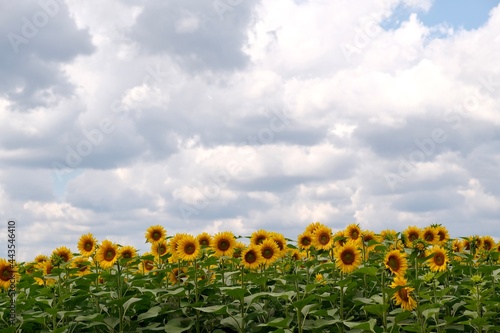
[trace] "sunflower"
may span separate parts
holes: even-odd
[[[177,255],[177,250],[179,241],[189,234],[185,233],[177,233],[170,239],[168,244],[169,246],[169,252],[171,255],[169,258],[169,262],[172,263],[178,262],[179,259]]]
[[[462,252],[464,248],[464,244],[461,240],[457,239],[454,239],[452,242],[452,248],[453,252],[457,253],[458,252]]]
[[[52,253],[52,258],[58,263],[60,263],[60,261],[65,262],[67,262],[71,260],[73,256],[73,255],[70,249],[64,246],[63,246],[56,248]]]
[[[271,232],[270,235],[271,238],[275,241],[278,246],[282,256],[283,256],[286,254],[287,248],[287,243],[285,238],[283,234],[275,232]]]
[[[340,247],[344,245],[347,241],[347,238],[344,230],[338,230],[333,236],[335,247]]]
[[[322,275],[324,274],[319,273],[317,275],[316,273],[315,279],[316,283],[321,284],[326,284],[326,281],[324,276]]]
[[[148,252],[146,252],[142,255],[141,260],[142,258],[141,262],[139,266],[139,271],[143,274],[149,273],[149,272],[155,268],[155,264],[153,260],[148,259],[148,257],[152,256],[152,253]]]
[[[401,305],[401,308],[406,311],[411,311],[417,307],[416,301],[411,297],[411,293],[414,289],[414,288],[407,286],[407,280],[402,276],[396,276],[390,287],[394,289],[399,288],[392,297],[395,301],[396,305]]]
[[[398,250],[392,250],[386,254],[384,261],[385,267],[391,271],[391,273],[396,274],[394,275],[404,276],[408,267],[407,261],[405,253],[402,253]]]
[[[412,248],[413,246],[413,242],[419,239],[421,233],[421,229],[415,226],[410,226],[405,229],[403,233],[405,246],[408,248]]]
[[[482,245],[483,249],[487,251],[495,249],[495,243],[494,239],[490,236],[485,236],[483,237],[482,238]]]
[[[152,243],[160,241],[165,240],[167,232],[166,231],[164,227],[160,225],[153,225],[155,226],[150,226],[147,230],[145,234],[146,242],[148,242]]]
[[[233,254],[233,258],[240,258],[243,251],[246,247],[246,246],[244,243],[237,241],[235,243]]]
[[[307,231],[304,232],[298,236],[298,238],[297,242],[300,249],[307,250],[311,247],[312,243],[312,239],[313,237],[312,233],[311,233]]]
[[[266,239],[260,246],[259,244],[259,249],[262,256],[265,264],[269,265],[276,261],[279,257],[280,253],[278,245],[271,239]]]
[[[270,237],[270,232],[262,229],[260,230],[254,231],[251,235],[250,240],[250,244],[255,245],[260,245],[262,242]]]
[[[103,269],[106,269],[112,267],[120,256],[120,251],[117,245],[112,242],[108,240],[104,240],[99,247],[96,253],[96,260]]]
[[[306,227],[305,231],[310,232],[312,234],[320,227],[325,227],[325,225],[319,222],[312,222]]]
[[[302,253],[298,250],[297,249],[289,248],[288,251],[289,254],[291,259],[295,261],[299,261],[302,260],[303,256],[303,253]]]
[[[385,229],[380,232],[380,238],[381,236],[382,240],[395,241],[397,240],[397,233],[395,230],[391,229]]]
[[[255,245],[251,245],[243,251],[241,255],[241,264],[246,268],[253,270],[257,269],[260,265],[260,264],[264,262],[264,259],[261,254],[259,247]]]
[[[336,248],[334,253],[336,264],[340,269],[344,273],[351,273],[361,264],[362,260],[362,255],[357,245],[357,241],[351,240],[347,242],[342,246]]]
[[[44,262],[49,260],[49,257],[45,255],[41,254],[40,254],[36,256],[34,260],[35,263],[39,263]]]
[[[440,246],[435,245],[433,248],[427,251],[426,256],[430,256],[433,255],[427,261],[428,264],[431,270],[431,271],[436,272],[446,271],[448,261],[448,257],[445,249]]]
[[[123,259],[127,260],[127,264],[129,264],[129,261],[134,258],[137,257],[137,252],[135,248],[135,247],[126,245],[128,246],[123,246],[120,250],[120,258]]]
[[[13,270],[9,261],[5,260],[7,259],[0,258],[0,289],[8,289],[10,288],[10,284],[11,278],[12,276],[16,277],[16,274],[15,269]]]
[[[169,276],[169,280],[172,284],[176,284],[182,282],[182,279],[186,277],[186,269],[184,268],[174,268],[170,271]]]
[[[78,242],[77,246],[79,251],[82,255],[87,257],[92,256],[96,249],[97,240],[94,237],[91,233],[89,233],[81,236]]]
[[[177,256],[182,260],[187,261],[191,261],[195,260],[198,256],[200,252],[200,244],[198,240],[194,236],[190,235],[186,235],[181,239],[179,240],[177,248]]]
[[[214,255],[218,257],[225,256],[232,256],[233,254],[236,243],[235,237],[233,233],[229,231],[224,232],[220,232],[216,234],[212,240],[211,246],[214,251]]]
[[[333,237],[331,228],[326,226],[320,226],[314,231],[313,236],[312,243],[315,248],[319,250],[319,249],[324,250],[329,250],[333,245]]]
[[[444,245],[450,238],[447,228],[441,225],[436,225],[435,228],[437,232],[438,238],[437,242],[441,245]]]
[[[55,285],[56,281],[54,278],[49,278],[45,277],[46,275],[50,275],[54,267],[53,263],[49,260],[48,261],[37,263],[37,268],[41,270],[44,277],[43,279],[37,278],[36,276],[35,281],[38,283],[36,284],[50,286]]]
[[[210,246],[211,238],[212,238],[211,235],[206,232],[203,232],[196,237],[201,247],[204,248]]]
[[[433,244],[437,244],[438,241],[439,243],[439,237],[437,231],[437,229],[431,226],[426,226],[421,232],[421,238],[427,242],[428,243]]]
[[[357,241],[358,239],[362,239],[362,234],[359,224],[353,224],[355,223],[348,225],[345,230],[344,235],[350,239],[351,240]]]
[[[161,240],[157,242],[153,242],[151,245],[151,251],[155,257],[161,257],[167,254],[168,250],[168,246],[166,240]]]
[[[77,270],[76,276],[83,276],[89,274],[91,271],[90,267],[91,263],[88,257],[77,257],[72,260],[71,265],[72,268],[76,268]]]

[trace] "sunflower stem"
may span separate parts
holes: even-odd
[[[344,331],[344,323],[343,325],[344,319],[344,288],[342,284],[343,284],[343,273],[341,270],[340,275],[340,285],[339,283],[340,289],[340,318],[342,322],[340,326],[340,332],[343,333]]]
[[[386,297],[385,284],[385,273],[386,275],[385,269],[382,269],[381,281],[382,299],[383,306],[382,313],[382,317],[384,332],[387,332],[387,314],[386,307],[387,301]]]
[[[194,277],[195,297],[195,302],[199,307],[198,303],[199,299],[198,288],[198,276],[197,271],[198,271],[196,258],[193,262],[194,268]],[[200,310],[196,309],[196,324],[195,322],[196,328],[196,332],[199,333],[200,333],[200,328],[199,311]]]

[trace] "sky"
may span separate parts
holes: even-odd
[[[310,222],[319,221],[338,231],[353,223],[376,232],[386,229],[403,230],[410,225],[424,227],[437,222],[447,227],[451,236],[490,235],[500,241],[500,34],[500,9],[499,0],[384,0],[378,1],[312,0],[139,0],[107,1],[47,0],[19,2],[0,0],[0,196],[1,244],[7,244],[7,221],[16,220],[17,260],[29,261],[39,254],[49,255],[57,246],[67,246],[75,252],[80,235],[90,232],[100,241],[106,239],[147,252],[144,233],[150,225],[163,224],[168,234],[231,231],[244,237],[259,229],[277,231],[294,240]],[[1,246],[0,257],[7,257],[6,245]]]

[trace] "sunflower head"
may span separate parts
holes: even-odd
[[[259,249],[262,256],[265,264],[269,265],[276,261],[280,256],[280,251],[278,245],[271,239],[266,239],[260,246],[259,244]]]
[[[487,251],[494,250],[495,248],[495,243],[494,239],[490,236],[486,236],[482,237],[482,245],[483,249]]]
[[[176,267],[171,270],[169,274],[169,280],[173,285],[178,284],[182,282],[182,280],[186,278],[186,268],[183,267],[179,269],[179,268]]]
[[[53,260],[55,265],[57,265],[70,261],[73,257],[73,255],[70,249],[64,246],[63,246],[56,248],[52,253],[51,260]]]
[[[428,243],[431,244],[436,244],[439,242],[439,238],[436,227],[431,226],[427,226],[421,231],[421,235],[420,237]]]
[[[405,229],[403,233],[403,237],[404,243],[407,248],[412,248],[413,246],[414,240],[415,242],[419,238],[421,233],[421,229],[415,226],[410,226]]]
[[[35,263],[39,263],[44,262],[50,260],[48,256],[41,254],[40,254],[36,256],[34,260]]]
[[[151,252],[145,252],[141,257],[141,261],[139,265],[139,270],[142,274],[146,274],[148,273],[155,268],[155,263],[153,259],[154,257]]]
[[[77,269],[76,274],[78,276],[83,276],[89,274],[91,271],[90,267],[91,263],[88,257],[75,257],[71,262],[71,266],[72,268]]]
[[[127,265],[130,264],[132,259],[137,257],[137,251],[134,246],[130,246],[126,245],[128,246],[123,246],[120,250],[120,259],[122,259],[125,261]]]
[[[13,269],[9,261],[5,260],[7,259],[0,258],[0,289],[9,289],[10,287],[10,283],[12,276],[17,277],[17,273],[15,268]]]
[[[438,225],[435,226],[435,227],[437,234],[438,237],[437,242],[441,245],[445,244],[450,238],[449,233],[446,227],[445,227],[440,224]]]
[[[315,231],[314,230],[312,243],[315,248],[319,250],[327,250],[331,249],[333,245],[333,241],[334,237],[333,237],[331,228],[326,226],[320,226]]]
[[[264,261],[260,251],[259,246],[253,245],[251,244],[249,247],[244,250],[241,254],[241,265],[242,265],[246,268],[253,270],[257,269]]]
[[[165,256],[168,252],[168,248],[167,241],[165,240],[160,240],[162,241],[153,242],[151,245],[151,251],[155,257],[161,258],[161,257]]]
[[[427,260],[428,264],[432,272],[441,272],[446,270],[448,261],[448,257],[445,249],[440,246],[435,245],[435,246],[426,253],[426,255],[431,257]]]
[[[287,248],[287,243],[285,238],[283,234],[275,232],[271,232],[270,235],[271,238],[275,241],[278,246],[279,249],[283,255],[286,254]]]
[[[212,240],[211,246],[214,251],[214,255],[218,257],[225,256],[232,256],[234,252],[234,249],[236,245],[236,240],[234,234],[231,232],[228,231],[224,232],[220,232],[215,235]]]
[[[313,236],[311,232],[306,231],[304,232],[298,236],[298,241],[297,239],[298,246],[300,249],[307,250],[312,246],[312,240]]]
[[[267,230],[259,229],[261,230],[254,231],[251,235],[250,240],[250,244],[256,245],[260,245],[262,242],[270,237],[270,232],[266,231]]]
[[[97,241],[91,233],[89,233],[81,236],[79,240],[77,245],[78,249],[82,256],[84,256],[88,257],[93,255],[96,249],[97,243]]]
[[[313,222],[308,225],[305,230],[306,232],[310,232],[312,235],[316,230],[317,228],[321,227],[325,227],[325,225],[317,221],[315,222]]]
[[[120,256],[120,251],[117,245],[109,240],[104,240],[99,247],[96,253],[95,259],[99,264],[101,268],[106,269],[112,267],[116,262]]]
[[[355,241],[361,238],[362,240],[362,234],[359,224],[353,224],[355,223],[348,225],[345,230],[344,235],[350,239]]]
[[[348,239],[345,234],[345,232],[344,230],[340,230],[336,232],[333,237],[334,241],[335,247],[340,247],[344,245],[348,240]]]
[[[347,242],[342,246],[336,248],[334,254],[336,264],[343,273],[351,273],[361,264],[362,260],[362,255],[360,250],[357,245],[357,241],[351,240]]]
[[[164,240],[165,240],[167,232],[166,231],[164,227],[160,225],[153,225],[155,226],[150,226],[147,230],[145,234],[146,242],[155,243],[153,242],[158,242]]]
[[[204,248],[209,247],[210,245],[211,240],[212,236],[206,232],[202,232],[201,234],[197,235],[197,237],[196,237],[201,247]]]
[[[404,276],[408,267],[406,256],[406,254],[401,252],[398,250],[393,250],[389,252],[388,252],[385,257],[384,262],[385,267],[392,273],[396,275],[403,276]]]
[[[416,308],[417,304],[415,300],[412,298],[411,293],[414,289],[414,288],[408,286],[407,281],[404,277],[400,276],[396,276],[390,288],[397,289],[392,297],[395,301],[396,305],[401,305],[401,308],[406,311],[411,311]]]
[[[177,257],[182,260],[187,261],[191,261],[196,260],[200,252],[201,247],[199,241],[194,236],[190,235],[186,235],[178,241],[177,250]]]
[[[301,252],[297,249],[289,248],[288,251],[289,254],[291,259],[294,261],[300,261],[302,260],[304,256],[302,252]]]

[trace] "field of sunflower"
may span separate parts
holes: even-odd
[[[444,225],[432,225],[422,229],[412,226],[400,232],[385,230],[377,234],[353,224],[335,233],[327,226],[314,221],[294,240],[286,239],[282,234],[259,229],[248,237],[237,237],[231,232],[198,235],[178,234],[168,237],[165,229],[159,225],[148,228],[144,236],[151,246],[150,252],[139,254],[134,247],[117,244],[109,240],[97,241],[92,234],[82,235],[77,245],[78,254],[66,247],[59,247],[49,256],[40,254],[31,262],[17,263],[14,271],[7,260],[0,258],[0,332],[243,332],[500,332],[500,276],[499,245],[489,236],[474,236],[452,239]],[[9,323],[11,299],[7,291],[13,274],[16,281],[16,320],[14,324]]]

